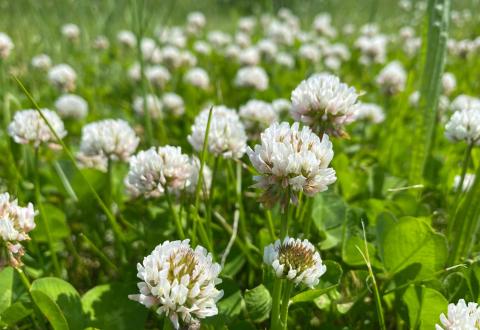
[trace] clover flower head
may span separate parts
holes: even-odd
[[[446,316],[443,312],[440,316],[441,325],[436,324],[436,330],[477,330],[480,326],[480,309],[476,303],[472,302],[466,303],[464,299],[460,299],[456,305],[452,303],[448,305],[448,311]]]
[[[18,267],[22,265],[21,258],[23,256],[24,252],[21,242],[30,240],[28,233],[36,227],[34,220],[35,215],[35,211],[32,204],[30,203],[25,207],[19,206],[17,200],[11,198],[10,193],[2,193],[0,196],[0,245],[3,241],[5,245],[10,259],[11,266]]]
[[[222,283],[218,276],[221,270],[220,265],[213,262],[211,254],[207,252],[205,248],[198,246],[194,249],[190,247],[189,240],[182,241],[166,241],[155,248],[151,254],[144,258],[142,263],[137,264],[137,277],[141,280],[138,284],[139,294],[129,295],[129,299],[136,301],[155,311],[159,314],[167,316],[171,321],[175,329],[200,323],[200,320],[218,314],[217,302],[223,295],[223,291],[217,290],[216,285]]]
[[[246,150],[246,146],[247,138],[244,126],[235,110],[234,110],[221,105],[213,107],[213,111],[210,126],[208,137],[208,150],[216,156],[220,156],[227,158],[239,159],[243,156]],[[204,109],[196,118],[191,130],[191,133],[188,137],[188,141],[196,151],[202,151],[206,132],[209,114],[209,109]]]
[[[69,92],[73,91],[76,87],[76,83],[77,75],[75,71],[72,67],[67,64],[59,64],[54,66],[49,70],[48,74],[48,78],[51,83],[58,89],[64,92]]]
[[[138,96],[134,99],[133,106],[134,111],[139,115],[143,116],[145,107],[152,119],[159,119],[162,115],[162,103],[156,95],[152,94],[146,94],[145,99],[141,96]]]
[[[266,72],[262,67],[256,66],[248,66],[239,69],[236,74],[234,82],[236,86],[241,87],[253,88],[259,91],[263,91],[267,89],[269,84],[268,76]]]
[[[296,205],[299,193],[303,192],[306,196],[313,196],[318,193],[327,190],[329,185],[336,181],[335,170],[329,167],[334,154],[328,135],[324,135],[321,139],[306,125],[301,130],[298,122],[291,125],[286,122],[273,124],[260,135],[260,144],[255,145],[254,149],[248,148],[247,153],[253,165],[259,174],[253,179],[257,182],[254,186],[263,190],[261,200],[267,207],[271,207],[279,201],[282,208],[292,201]]]
[[[82,119],[86,117],[88,113],[88,104],[85,99],[77,95],[71,94],[62,94],[55,102],[55,107],[60,116],[64,118]]]
[[[314,75],[303,81],[293,90],[291,98],[292,102],[291,115],[296,121],[300,121],[312,127],[313,130],[322,134],[326,132],[335,136],[342,136],[344,133],[343,126],[352,122],[355,118],[355,113],[358,105],[357,101],[358,95],[355,89],[340,81],[337,76],[324,73]]]
[[[454,112],[454,113],[445,127],[445,134],[448,139],[454,141],[465,141],[470,144],[471,143],[479,144],[480,136],[480,109],[465,109],[458,111]]]
[[[279,240],[265,247],[264,252],[264,263],[268,266],[272,268],[276,276],[280,278],[285,278],[297,285],[302,284],[312,288],[316,286],[319,282],[320,277],[326,272],[327,268],[323,263],[320,255],[312,244],[307,240],[295,239],[287,236],[283,241]]]
[[[59,148],[56,137],[38,111],[33,109],[28,109],[16,112],[12,121],[8,127],[8,132],[15,142],[21,144],[32,144],[36,149],[43,143],[47,144],[50,148],[55,149]],[[64,123],[56,113],[47,109],[42,109],[40,110],[60,139],[67,135],[67,132],[64,127]]]
[[[11,39],[8,35],[2,32],[0,32],[0,59],[4,59],[8,58],[10,54],[14,47],[14,44]]]

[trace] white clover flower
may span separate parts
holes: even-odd
[[[0,32],[0,59],[4,60],[9,57],[9,56],[11,52],[14,47],[14,45],[10,37],[6,34],[2,32]]]
[[[462,192],[466,192],[470,190],[471,186],[472,187],[475,180],[475,174],[467,173],[466,173],[461,189]],[[459,175],[455,175],[454,180],[453,187],[454,191],[458,191],[460,187],[461,176]]]
[[[276,43],[273,40],[269,39],[263,39],[258,42],[256,46],[260,53],[268,59],[271,59],[275,57],[278,52],[278,47]]]
[[[388,38],[383,35],[374,35],[370,36],[364,35],[358,38],[355,42],[355,47],[361,50],[361,55],[358,62],[365,65],[370,65],[374,63],[379,63],[381,64],[385,62],[387,49]]]
[[[377,124],[383,122],[385,119],[385,115],[382,108],[376,104],[370,103],[360,103],[357,108],[355,115],[355,120],[367,120],[372,122],[373,123]]]
[[[386,65],[380,72],[376,79],[376,83],[382,88],[383,92],[389,95],[394,95],[399,93],[404,90],[407,78],[407,75],[401,63],[397,61],[393,61]]]
[[[161,26],[156,32],[157,37],[161,43],[174,46],[178,48],[184,48],[187,42],[187,38],[182,28],[177,26],[169,27]]]
[[[197,36],[206,25],[206,19],[205,15],[201,12],[195,11],[196,12],[192,12],[187,15],[187,24],[186,29],[189,33]]]
[[[203,90],[208,90],[210,85],[210,80],[207,72],[202,68],[197,67],[189,70],[185,73],[184,78],[184,82],[195,87],[199,88]]]
[[[315,287],[319,282],[320,277],[326,272],[327,268],[322,262],[320,255],[312,244],[307,240],[294,239],[287,236],[283,241],[277,240],[276,242],[265,247],[264,252],[264,262],[267,266],[272,267],[276,276],[280,278],[285,278],[297,285],[302,283],[311,288]]]
[[[457,82],[454,74],[449,72],[445,72],[442,77],[442,86],[443,94],[448,96],[449,95],[456,89]]]
[[[182,191],[190,186],[194,168],[189,157],[181,152],[181,147],[166,146],[154,148],[144,151],[140,151],[137,155],[130,157],[130,167],[125,182],[127,189],[131,195],[136,196],[143,195],[146,197],[157,197],[163,195],[166,188],[171,193],[178,194]]]
[[[332,38],[336,37],[337,33],[336,29],[332,26],[331,22],[332,18],[330,14],[328,13],[322,13],[318,15],[314,18],[313,25],[313,29],[319,34],[327,37]]]
[[[249,66],[253,66],[259,64],[260,62],[260,53],[257,47],[249,47],[249,48],[243,49],[238,56],[238,60],[241,65]]]
[[[256,137],[262,131],[273,123],[278,121],[278,115],[277,113],[271,104],[264,101],[258,100],[250,100],[244,105],[240,107],[239,112],[240,117],[244,123],[246,128],[249,132],[252,137]]]
[[[343,34],[349,36],[351,35],[355,32],[356,28],[352,23],[348,23],[343,26],[342,31]]]
[[[211,254],[204,248],[199,246],[192,250],[187,239],[183,241],[167,241],[157,246],[149,256],[145,257],[142,264],[137,264],[137,277],[142,281],[137,284],[141,294],[129,295],[129,299],[140,302],[148,308],[154,309],[158,314],[168,316],[176,330],[182,326],[187,326],[199,323],[201,319],[219,314],[216,304],[223,295],[223,291],[219,291],[215,286],[221,283],[219,276],[221,269],[220,265],[213,262]]]
[[[415,31],[413,27],[409,26],[405,26],[400,29],[398,34],[401,40],[406,41],[404,40],[410,39],[415,37]]]
[[[93,43],[93,48],[99,50],[105,50],[109,48],[110,47],[110,43],[109,39],[105,36],[104,35],[100,35],[96,37]]]
[[[336,44],[332,44],[326,45],[324,51],[325,55],[329,57],[332,56],[344,61],[350,59],[351,55],[351,54],[348,48],[345,44],[339,43],[334,43]]]
[[[23,256],[24,252],[21,242],[30,240],[28,233],[36,227],[34,220],[35,215],[35,211],[32,204],[30,203],[25,207],[20,207],[16,199],[12,200],[8,193],[2,193],[0,196],[0,242],[3,241],[7,248],[11,265],[15,267],[21,266],[21,262],[20,258]]]
[[[234,84],[239,87],[244,87],[253,88],[260,91],[264,91],[268,88],[269,82],[268,76],[266,72],[262,67],[256,66],[250,66],[244,67],[239,69],[236,74]]]
[[[46,71],[51,67],[52,63],[51,59],[48,55],[44,54],[40,54],[35,56],[34,56],[31,61],[31,63],[32,67],[33,67],[40,70]]]
[[[196,56],[191,52],[187,50],[180,52],[180,66],[185,67],[192,67],[196,65],[198,61],[197,60]]]
[[[148,81],[154,86],[160,88],[164,88],[166,84],[170,81],[171,77],[171,75],[169,71],[164,67],[160,65],[153,65],[155,66],[148,67],[145,71],[145,75]]]
[[[228,45],[225,49],[224,54],[227,59],[234,59],[238,60],[238,58],[240,55],[241,50],[239,46],[235,44],[230,44],[232,45]]]
[[[312,196],[327,189],[329,185],[336,181],[335,171],[329,165],[334,155],[331,142],[326,134],[321,139],[307,126],[299,129],[299,123],[294,123],[291,127],[287,122],[274,123],[261,134],[260,144],[255,145],[254,149],[248,148],[247,153],[253,165],[260,175],[254,178],[257,182],[255,186],[264,190],[261,201],[271,208],[278,200],[283,207],[291,201],[296,204],[298,192],[302,191],[306,196]]]
[[[466,39],[457,41],[452,39],[449,39],[447,43],[447,47],[450,52],[454,55],[459,57],[462,59],[466,59],[475,49],[475,44],[473,41]]]
[[[292,29],[288,24],[281,22],[277,20],[272,20],[266,28],[266,36],[274,41],[279,44],[286,45],[292,45],[295,39],[295,35],[296,31]]]
[[[145,97],[146,103],[146,107],[144,104],[144,99],[142,96],[138,96],[134,99],[133,104],[133,108],[135,112],[139,115],[144,116],[144,108],[146,108],[148,112],[152,119],[159,119],[162,115],[162,103],[156,95],[152,94],[147,94]]]
[[[82,129],[82,134],[80,144],[80,151],[77,156],[82,165],[86,167],[93,167],[103,171],[107,169],[108,160],[117,160],[126,161],[136,149],[139,143],[139,139],[133,130],[126,121],[119,119],[106,119],[85,125]]]
[[[316,45],[310,44],[304,44],[299,48],[298,55],[299,57],[306,60],[311,62],[314,63],[318,62],[320,60],[321,54],[319,49]]]
[[[467,305],[464,299],[460,299],[456,305],[452,303],[448,305],[448,312],[446,316],[443,312],[440,316],[441,325],[436,324],[436,330],[475,330],[479,329],[480,325],[480,310],[477,304],[478,303],[470,302]]]
[[[255,28],[257,22],[256,18],[252,16],[247,16],[249,17],[241,17],[238,22],[238,29],[246,33],[251,34]]]
[[[279,115],[285,112],[289,112],[292,106],[291,102],[290,101],[286,99],[280,98],[281,99],[276,99],[272,101],[272,105],[275,110]]]
[[[157,47],[155,40],[151,38],[146,38],[146,37],[141,39],[140,46],[141,52],[144,59],[148,61],[151,59],[153,53]]]
[[[245,33],[241,32],[237,32],[234,37],[234,42],[239,46],[244,49],[250,46],[251,44],[251,39],[249,34]]]
[[[201,54],[206,56],[210,55],[211,51],[212,51],[210,46],[211,45],[206,42],[201,40],[196,40],[193,46],[193,48],[197,54]]]
[[[312,127],[313,131],[328,132],[334,135],[340,135],[344,134],[342,126],[353,121],[358,103],[357,102],[358,95],[354,88],[342,83],[337,76],[323,73],[314,75],[303,81],[293,91],[291,97],[292,103],[291,114],[294,120],[302,122]]]
[[[172,69],[174,69],[179,68],[182,64],[181,53],[179,49],[177,47],[173,46],[166,46],[162,48],[162,60],[165,65]]]
[[[73,91],[76,87],[76,83],[77,75],[75,71],[72,67],[67,64],[61,64],[53,66],[49,71],[48,76],[49,80],[55,87],[64,92],[69,92]]]
[[[80,29],[76,24],[70,23],[62,26],[61,31],[62,35],[69,40],[72,41],[78,40],[80,35]]]
[[[221,105],[213,107],[213,110],[208,137],[208,151],[216,156],[222,156],[226,158],[240,159],[246,151],[246,146],[247,138],[244,127],[240,120],[238,114],[234,110]],[[203,144],[206,132],[209,113],[209,109],[204,109],[196,118],[191,130],[191,134],[187,138],[189,142],[196,151],[200,152],[203,148]]]
[[[60,116],[64,118],[82,119],[86,117],[88,113],[88,104],[85,99],[77,95],[71,94],[64,94],[59,97],[55,102],[55,107]]]
[[[279,65],[292,69],[295,65],[295,60],[292,55],[289,54],[285,52],[280,52],[276,54],[275,58],[275,62]]]
[[[137,39],[134,33],[130,31],[126,30],[123,30],[118,32],[117,37],[118,42],[124,46],[129,48],[133,48],[136,46],[137,40]]]
[[[338,57],[334,56],[327,56],[324,60],[325,67],[332,71],[338,71],[340,68],[342,63],[340,59]]]
[[[207,36],[207,40],[211,43],[214,48],[221,48],[225,46],[230,43],[232,42],[231,36],[221,31],[214,30],[209,32]]]
[[[15,142],[21,144],[32,144],[36,149],[43,143],[47,144],[50,148],[55,149],[59,148],[55,136],[38,112],[33,109],[29,109],[16,112],[12,121],[8,126],[8,132]],[[41,111],[59,138],[64,138],[67,134],[62,121],[56,113],[47,109],[41,109]]]
[[[454,112],[448,123],[446,124],[445,129],[445,134],[448,139],[454,141],[465,141],[469,144],[474,143],[478,144],[480,139],[480,109],[466,109]]]
[[[454,99],[450,105],[451,110],[454,111],[458,111],[466,109],[476,109],[480,110],[480,98],[478,98],[463,94],[461,94]]]
[[[137,82],[140,81],[141,77],[141,68],[139,63],[134,63],[128,70],[128,76],[133,82]]]
[[[182,97],[174,93],[169,92],[171,93],[167,93],[163,94],[162,99],[162,103],[165,109],[170,112],[175,116],[180,116],[184,114],[185,112],[185,105],[183,100]]]

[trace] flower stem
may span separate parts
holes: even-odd
[[[102,261],[116,272],[118,272],[118,267],[114,264],[112,262],[85,234],[81,233],[80,232],[80,237],[89,245],[92,250]]]
[[[280,307],[281,300],[282,286],[282,281],[280,278],[276,277],[274,282],[272,298],[271,322],[270,330],[281,330]]]
[[[290,298],[291,292],[293,288],[293,282],[289,281],[286,281],[285,286],[283,291],[283,295],[280,314],[280,318],[282,327],[282,329],[287,329],[288,313]]]
[[[61,271],[51,235],[51,233],[46,213],[43,207],[41,199],[40,185],[39,174],[39,147],[35,147],[34,150],[34,170],[33,168],[34,176],[35,198],[37,206],[39,210],[40,214],[40,218],[42,222],[45,232],[50,252],[55,274],[57,277],[61,277]]]
[[[280,239],[283,240],[288,234],[288,225],[289,221],[290,209],[289,205],[287,204],[284,209],[281,218]]]
[[[172,202],[170,194],[168,188],[164,185],[165,194],[168,205],[171,212],[173,216],[176,227],[177,233],[178,234],[180,239],[183,240],[185,239],[185,234],[177,212]]]

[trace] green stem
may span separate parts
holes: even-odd
[[[290,208],[288,203],[285,207],[281,216],[281,222],[280,239],[283,240],[288,234],[288,226],[289,222]]]
[[[40,213],[40,218],[42,222],[45,231],[53,265],[56,277],[61,277],[61,269],[58,260],[50,230],[48,221],[46,213],[43,207],[43,204],[41,198],[40,184],[39,175],[39,147],[35,147],[34,150],[34,170],[33,168],[34,177],[35,197],[36,203]]]
[[[280,278],[276,277],[275,278],[273,289],[272,298],[271,322],[270,329],[273,330],[281,330],[281,326],[280,311],[281,296],[282,290],[282,281]]]
[[[185,236],[182,225],[178,216],[178,214],[172,202],[170,194],[168,189],[167,186],[164,186],[165,194],[168,205],[171,212],[173,216],[176,228],[178,234],[180,239],[183,240],[185,239]]]
[[[217,174],[219,163],[219,157],[215,157],[212,172],[212,178],[209,195],[208,196],[207,212],[206,221],[206,229],[209,236],[210,241],[212,237],[211,223],[212,221],[212,211],[214,198],[215,186]]]
[[[91,249],[102,261],[116,272],[118,272],[118,267],[97,247],[85,234],[81,233],[80,236]]]
[[[266,211],[266,215],[267,219],[269,233],[270,235],[271,241],[275,241],[277,238],[275,234],[275,231],[272,216],[271,212],[268,208]]]
[[[287,280],[283,291],[283,295],[280,314],[280,318],[282,327],[282,329],[287,329],[288,317],[288,313],[290,298],[291,292],[293,288],[293,282]]]

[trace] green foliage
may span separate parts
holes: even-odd
[[[247,311],[251,319],[255,322],[262,322],[268,318],[271,310],[272,299],[268,290],[264,285],[260,285],[250,290],[246,289],[244,296],[245,303]]]

